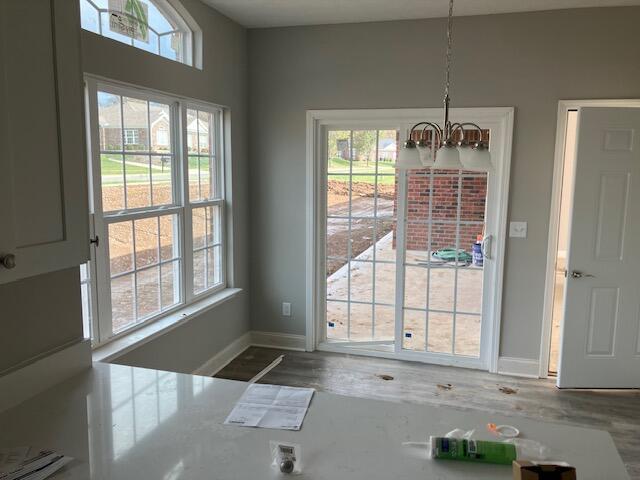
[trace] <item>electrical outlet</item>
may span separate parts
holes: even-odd
[[[282,315],[286,317],[290,317],[291,315],[291,303],[285,302],[283,302],[282,305]]]
[[[509,236],[513,238],[527,238],[527,222],[511,221],[509,228]]]

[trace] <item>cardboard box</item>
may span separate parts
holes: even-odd
[[[566,464],[557,464],[538,462],[533,462],[521,460],[517,460],[513,462],[513,480],[576,480],[576,472],[575,468]]]

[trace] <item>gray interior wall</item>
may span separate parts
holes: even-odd
[[[135,364],[180,371],[192,371],[249,328],[248,297],[248,202],[247,149],[243,134],[247,128],[247,36],[244,28],[196,0],[182,0],[183,4],[198,23],[203,32],[203,71],[188,67],[87,32],[82,31],[83,67],[86,72],[138,85],[228,106],[231,111],[233,163],[233,250],[235,255],[234,286],[246,289],[238,296],[124,357]],[[0,336],[0,372],[72,341],[82,338],[82,324],[79,275],[78,267],[0,286],[0,324],[3,332]]]
[[[0,336],[0,373],[52,350],[82,338],[82,319],[78,268],[72,268],[0,285],[0,325],[2,329]]]
[[[187,324],[188,328],[181,327],[159,337],[116,359],[113,363],[185,373],[192,373],[216,353],[222,350],[247,331],[247,323],[235,321],[243,312],[245,303],[228,301],[215,308],[215,313],[211,316],[204,314],[192,320]],[[248,310],[245,315],[248,319]]]
[[[445,19],[325,26],[249,30],[249,75],[252,239],[251,322],[254,330],[305,334],[305,109],[440,107],[444,77]],[[516,106],[509,218],[528,222],[528,239],[509,239],[507,243],[502,324],[501,355],[534,359],[539,356],[547,237],[558,99],[640,97],[640,8],[588,9],[457,18],[454,25],[454,50],[451,93],[454,107]],[[280,317],[280,302],[293,302],[293,318]]]
[[[248,262],[248,157],[244,134],[247,122],[247,34],[244,28],[197,0],[180,0],[183,5],[197,22],[203,33],[203,70],[186,66],[85,31],[82,32],[83,68],[88,73],[145,87],[227,106],[231,112],[232,181],[232,190],[234,273],[234,286],[245,289],[240,295],[209,311],[119,359],[118,362],[147,367],[184,372],[190,372],[199,367],[225,346],[249,329],[248,289],[249,285]]]

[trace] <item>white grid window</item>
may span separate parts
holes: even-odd
[[[98,307],[92,330],[95,344],[99,344],[124,331],[170,312],[196,299],[225,287],[224,196],[223,166],[221,157],[222,111],[219,107],[203,104],[194,105],[181,99],[100,82],[88,78],[88,110],[92,151],[91,155],[93,224],[98,243],[94,243],[96,260],[89,270],[92,281],[86,283],[95,289]],[[196,145],[191,144],[192,128],[195,132]]]
[[[139,134],[138,130],[134,129],[126,129],[124,132],[124,141],[125,145],[134,145],[138,143],[139,141]]]
[[[326,235],[324,244],[326,263],[326,339],[345,344],[398,345],[405,350],[479,358],[482,315],[483,282],[482,241],[485,229],[485,211],[488,187],[488,173],[437,169],[412,170],[399,176],[394,168],[399,132],[395,130],[342,130],[329,128],[326,137]]]
[[[395,277],[396,273],[395,256],[393,249],[396,221],[395,193],[396,189],[395,156],[398,133],[394,130],[332,130],[328,132],[327,195],[327,237],[326,242],[327,270],[327,338],[356,341],[385,341],[393,339],[394,331]]]
[[[193,66],[194,37],[193,29],[189,25],[188,20],[179,15],[167,0],[80,0],[81,25],[83,29],[169,59]]]
[[[473,247],[479,249],[485,228],[485,209],[487,189],[487,173],[432,169],[427,171],[412,170],[407,173],[407,213],[404,229],[405,244],[404,275],[405,294],[403,301],[403,348],[409,350],[479,357],[482,314],[483,265],[474,260]],[[419,196],[415,194],[416,189],[424,193]]]
[[[214,132],[218,129],[219,118],[211,112],[188,108],[187,113],[187,128],[188,174],[189,204],[193,243],[193,291],[198,294],[220,283],[222,279],[222,262],[221,225],[223,200],[221,194],[219,157],[216,153],[217,149]]]

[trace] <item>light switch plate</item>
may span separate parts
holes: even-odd
[[[292,316],[291,315],[291,303],[285,302],[283,302],[282,305],[282,315],[286,317]]]
[[[509,227],[509,236],[513,238],[527,238],[527,222],[515,221],[511,221]]]

